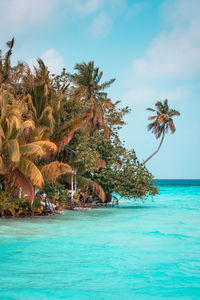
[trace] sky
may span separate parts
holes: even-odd
[[[170,107],[180,111],[181,116],[174,119],[177,130],[174,135],[168,134],[158,154],[147,163],[149,170],[158,178],[200,178],[200,33],[200,0],[63,0],[0,0],[0,48],[6,50],[5,43],[14,36],[15,42],[13,57],[13,63],[24,60],[33,65],[38,57],[42,58],[52,72],[60,72],[64,66],[71,73],[75,64],[91,60],[104,72],[104,80],[116,78],[115,83],[107,91],[112,100],[121,100],[121,106],[129,106],[132,111],[126,118],[127,124],[121,131],[120,135],[125,144],[129,149],[134,148],[138,157],[142,161],[148,157],[157,147],[159,142],[147,128],[149,112],[145,108],[153,107],[156,101],[168,98]]]

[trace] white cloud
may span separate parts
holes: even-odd
[[[51,49],[47,49],[41,56],[42,61],[43,60],[45,64],[51,72],[51,73],[55,73],[57,74],[61,72],[63,67],[65,66],[63,57],[59,55],[57,51],[53,48],[49,48]],[[36,58],[31,58],[33,59],[29,59],[27,63],[31,68],[31,69],[38,64]]]
[[[72,1],[72,4],[74,8],[76,11],[77,12],[82,15],[87,15],[96,12],[102,6],[103,2],[102,0],[90,0],[82,1],[78,0],[80,1]]]
[[[12,28],[14,30],[19,30],[24,29],[21,27],[27,28],[31,24],[37,26],[40,22],[44,23],[48,17],[52,14],[56,4],[56,0],[41,0],[43,1],[37,0],[8,0],[4,1],[0,1],[0,23]]]
[[[90,28],[91,28],[90,32],[95,36],[101,36],[102,31],[108,33],[110,28],[111,20],[114,22],[115,17],[120,13],[122,8],[126,8],[126,0],[9,0],[3,1],[0,0],[0,26],[5,28],[4,32],[2,32],[2,35],[9,36],[16,35],[24,32],[30,30],[30,28],[41,28],[41,26],[47,26],[47,28],[57,20],[61,18],[64,18],[70,21],[73,17],[80,18],[87,18],[91,25]],[[97,34],[94,34],[95,30],[93,32],[93,25],[96,29]],[[85,25],[85,29],[89,26]]]
[[[62,56],[60,56],[56,50],[52,48],[50,48],[43,53],[41,57],[42,59],[48,67],[51,72],[54,73],[59,73],[62,69],[64,66],[64,60]]]
[[[127,16],[130,18],[135,16],[142,12],[145,9],[150,7],[151,6],[151,2],[149,0],[145,0],[145,1],[138,2],[134,2],[133,0],[133,2],[130,6],[127,12]]]
[[[134,87],[124,96],[124,100],[130,105],[141,104],[147,103],[153,99],[154,99],[156,95],[155,94],[155,90],[152,88],[147,86],[145,87]]]
[[[171,1],[166,1],[162,9],[166,9],[165,14],[162,10],[162,15],[165,16],[165,20],[170,22],[171,30],[161,32],[158,36],[153,39],[143,58],[137,59],[133,61],[133,68],[135,73],[144,77],[148,76],[151,78],[163,78],[186,79],[190,78],[200,72],[200,37],[199,33],[200,27],[200,1],[194,0],[193,6],[186,0],[177,0],[170,6]]]
[[[186,0],[175,0],[177,1],[171,0],[165,0],[162,5],[161,9],[161,13],[162,19],[164,19],[166,23],[170,24],[171,23],[182,26],[189,23],[194,20],[198,20],[199,18],[199,14],[200,4],[199,0],[194,0],[190,1]]]
[[[130,105],[136,104],[141,106],[145,106],[158,100],[163,100],[167,97],[170,102],[188,102],[198,89],[196,82],[200,71],[200,37],[199,33],[200,29],[200,1],[194,0],[190,3],[186,0],[166,0],[161,8],[161,19],[165,28],[162,32],[153,38],[145,52],[143,57],[133,60],[132,65],[132,70],[130,78],[134,78],[134,82],[132,82],[128,92],[124,97]]]
[[[111,21],[110,17],[106,14],[105,13],[101,13],[96,17],[94,18],[91,26],[90,27],[90,31],[92,34],[92,36],[96,38],[100,36],[104,36],[109,32],[111,25]]]
[[[87,0],[87,1],[84,2],[84,6],[82,2],[82,12],[93,14],[93,18],[92,21],[89,26],[89,31],[94,38],[102,37],[107,35],[110,31],[116,17],[121,11],[124,8],[126,8],[126,0]]]
[[[128,93],[124,96],[124,100],[130,105],[142,105],[149,103],[155,103],[155,101],[162,100],[166,99],[166,98],[170,100],[170,102],[177,102],[189,99],[193,87],[188,85],[181,85],[174,88],[159,88],[154,86],[154,85],[150,86],[147,84],[146,86],[134,87],[128,91]]]

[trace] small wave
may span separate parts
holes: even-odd
[[[157,235],[161,236],[172,237],[180,239],[186,239],[191,238],[190,236],[182,234],[174,233],[167,233],[159,231],[153,231],[151,232],[147,232],[144,234],[150,234]]]

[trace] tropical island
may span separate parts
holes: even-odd
[[[124,118],[130,111],[129,107],[120,107],[120,100],[112,101],[105,90],[116,80],[112,79],[102,83],[103,72],[92,61],[75,65],[74,73],[68,73],[65,68],[59,75],[50,73],[47,67],[41,59],[37,59],[37,66],[30,67],[27,63],[20,62],[15,66],[11,66],[11,58],[14,42],[14,38],[7,43],[8,51],[0,57],[0,208],[0,216],[31,216],[47,214],[64,209],[74,209],[78,207],[99,206],[109,203],[118,196],[133,199],[143,199],[157,194],[158,190],[153,176],[145,166],[146,161],[140,163],[134,150],[127,150],[121,141],[119,135],[119,131],[125,124]],[[167,99],[164,103],[157,102],[157,115],[148,118],[153,121],[148,127],[158,138],[162,137],[158,151],[169,127],[173,134],[175,130],[172,117],[179,114],[176,110],[169,110]],[[149,109],[155,113],[154,109]]]
[[[1,0],[0,5],[1,26],[0,45],[0,300],[117,300],[200,299],[200,257],[199,253],[200,237],[200,180],[199,139],[200,125],[199,112],[200,76],[199,57],[200,1],[174,0],[114,0],[110,1],[96,0],[57,1],[17,0]]]

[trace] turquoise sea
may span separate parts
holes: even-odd
[[[157,182],[162,192],[155,198],[153,203],[150,199],[144,203],[134,203],[133,201],[121,200],[119,207],[76,212],[66,211],[64,215],[46,218],[8,220],[0,219],[0,299],[38,300],[51,299],[73,299],[77,300],[88,299],[124,300],[135,299],[200,299],[200,180],[162,180]]]

